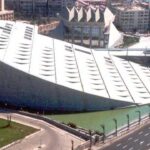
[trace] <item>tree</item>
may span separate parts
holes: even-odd
[[[10,127],[11,125],[11,115],[7,115],[7,126]]]

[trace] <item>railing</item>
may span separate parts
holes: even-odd
[[[140,110],[134,112],[138,114],[137,116],[139,116],[130,122],[130,116],[128,113],[126,116],[127,120],[125,125],[118,127],[118,121],[115,117],[113,120],[115,125],[115,129],[111,132],[107,134],[104,132],[106,132],[105,129],[106,131],[105,125],[100,125],[101,129],[102,127],[103,132],[102,136],[100,136],[98,143],[103,147],[105,143],[109,143],[113,141],[114,139],[119,138],[119,137],[124,135],[137,129],[139,129],[138,127],[145,124],[146,122],[150,122],[150,109],[147,113],[142,114]],[[82,144],[76,147],[75,150],[85,150],[83,149],[88,148],[89,150],[93,150],[91,148],[92,143],[94,146],[95,140],[95,138],[94,137],[90,137],[93,139],[91,141],[89,140]],[[150,105],[149,106],[150,108]]]
[[[150,54],[149,50],[150,52],[150,48],[104,48],[106,49],[102,48],[97,48],[99,49],[95,49],[93,50],[100,51],[110,51],[108,52],[115,51],[121,51],[119,52],[123,51],[127,52],[128,50],[128,52],[133,51],[143,51],[143,54],[145,52],[149,52],[149,54]]]

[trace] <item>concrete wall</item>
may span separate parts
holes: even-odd
[[[0,102],[20,107],[34,109],[44,111],[44,110],[53,111],[83,111],[102,110],[111,109],[117,107],[122,107],[132,104],[128,102],[127,102],[111,100],[106,98],[96,96],[78,91],[65,87],[52,83],[45,81],[36,77],[35,77],[11,67],[1,62],[0,63]]]

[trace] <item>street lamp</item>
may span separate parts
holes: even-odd
[[[129,114],[126,115],[127,119],[127,121],[128,131],[130,127],[130,121]]]
[[[41,135],[42,129],[41,131],[40,123],[38,121],[37,123],[40,128],[40,129],[39,142],[38,149],[41,149],[42,147],[42,142]]]
[[[71,146],[72,144],[71,149],[72,150],[74,150],[74,142],[75,141],[71,140]]]
[[[128,47],[126,50],[126,56],[128,56]]]
[[[90,139],[90,143],[89,150],[91,150],[92,146],[92,132],[93,131],[89,130]]]
[[[117,119],[114,118],[113,120],[115,124],[115,133],[117,137],[117,127],[118,129],[117,123]]]
[[[149,120],[150,118],[150,104],[148,105],[149,107]]]
[[[5,107],[7,107],[7,103],[5,103]]]
[[[103,138],[102,136],[103,144],[105,141],[105,136],[106,138],[105,133],[105,126],[104,125],[100,125],[103,131],[102,130],[103,134]]]
[[[138,113],[139,118],[139,122],[138,120],[140,126],[141,118],[141,111],[140,112],[139,110],[135,112]]]

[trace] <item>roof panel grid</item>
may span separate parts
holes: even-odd
[[[115,52],[99,51],[93,50],[65,42],[41,35],[37,34],[37,27],[30,25],[22,23],[16,22],[11,23],[9,22],[0,21],[0,60],[13,67],[40,78],[47,81],[73,89],[101,97],[109,98],[112,100],[125,101],[133,103],[139,103],[141,104],[150,103],[150,72],[149,68],[143,66],[137,63],[129,61],[129,60],[117,57],[118,56],[126,55],[126,52]],[[135,51],[134,54],[130,50],[129,54],[135,57]],[[143,53],[139,52],[137,55],[143,56]]]

